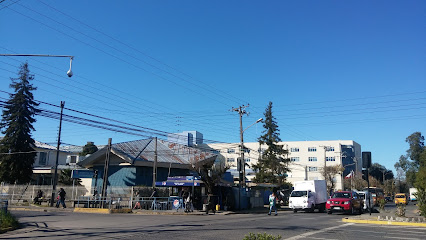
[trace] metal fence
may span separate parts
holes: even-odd
[[[58,185],[56,189],[58,192],[61,187],[66,191],[66,202],[67,206],[86,207],[91,208],[95,207],[112,208],[133,208],[139,201],[139,205],[145,207],[142,209],[165,210],[173,209],[173,202],[180,198],[173,197],[169,197],[169,193],[168,189],[156,189],[159,197],[153,198],[150,197],[152,193],[152,187],[108,187],[107,190],[106,197],[101,199],[99,195],[101,189],[99,186],[96,188],[87,188],[84,186],[68,186]],[[53,189],[52,185],[26,185],[4,184],[2,183],[0,187],[0,200],[7,200],[10,205],[23,205],[33,203],[35,203],[37,192],[42,191],[42,197],[37,199],[37,203],[41,205],[49,205]],[[57,192],[56,191],[54,201],[56,201]],[[151,203],[155,200],[155,204]],[[96,194],[94,194],[96,189]]]

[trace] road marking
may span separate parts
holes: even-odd
[[[340,240],[338,239],[324,238],[312,237],[306,237],[309,239],[326,240]]]
[[[404,237],[403,239],[406,240],[420,240],[422,239],[416,238],[410,238]],[[388,238],[401,239],[401,237],[392,237],[386,236],[386,238]]]
[[[315,234],[326,232],[330,230],[331,230],[347,226],[355,224],[353,223],[345,223],[347,224],[338,225],[340,226],[335,226],[327,228],[321,229],[322,230],[313,231],[305,233],[296,236],[290,237],[292,238],[287,238],[287,240],[291,240],[302,239]]]

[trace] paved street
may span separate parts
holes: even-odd
[[[281,236],[285,239],[410,239],[423,239],[426,234],[426,228],[369,225],[340,222],[342,218],[348,215],[336,214],[331,215],[319,213],[293,213],[289,211],[279,212],[279,216],[269,216],[265,213],[260,214],[202,215],[155,215],[121,214],[106,215],[65,212],[50,212],[12,211],[26,227],[15,231],[0,235],[0,239],[116,239],[241,239],[250,232],[255,233],[267,233]]]

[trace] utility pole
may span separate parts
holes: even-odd
[[[111,141],[112,143],[112,139],[110,137],[108,140],[108,144],[106,153],[106,157],[105,161],[103,178],[103,182],[101,195],[102,207],[104,206],[106,199],[107,192],[108,176],[108,171],[110,158],[110,154],[112,146]]]
[[[239,173],[239,184],[244,186],[246,185],[245,176],[245,168],[244,149],[243,129],[242,121],[242,117],[245,113],[247,115],[250,113],[246,112],[245,108],[249,107],[249,104],[240,106],[237,108],[232,108],[232,111],[238,112],[240,119],[240,165],[241,169],[238,169]]]
[[[152,182],[153,181],[152,185],[153,189],[155,187],[155,183],[157,178],[157,162],[158,158],[157,147],[157,137],[154,138],[155,142],[154,158],[153,171],[153,178]]]
[[[59,127],[57,144],[56,155],[55,169],[54,174],[53,183],[53,187],[51,196],[50,207],[53,207],[55,197],[57,181],[57,171],[58,167],[59,151],[61,135],[62,119],[63,115],[63,111],[65,103],[65,101],[61,101],[61,103],[60,108],[61,106],[60,118]]]

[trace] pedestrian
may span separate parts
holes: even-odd
[[[34,199],[34,204],[38,204],[41,205],[41,203],[43,196],[43,192],[42,190],[38,190],[38,191],[35,198]]]
[[[269,197],[269,211],[268,215],[271,215],[271,212],[274,207],[275,212],[275,216],[277,216],[276,198],[276,196],[274,192],[272,192]]]
[[[153,188],[153,191],[150,197],[153,198],[152,205],[151,203],[151,208],[152,210],[156,210],[157,209],[157,205],[156,201],[158,196],[157,189],[155,188]]]
[[[63,208],[66,208],[65,201],[66,193],[64,189],[62,188],[60,188],[60,191],[58,193],[58,200],[56,204],[56,208],[59,208],[59,205],[62,204]]]

